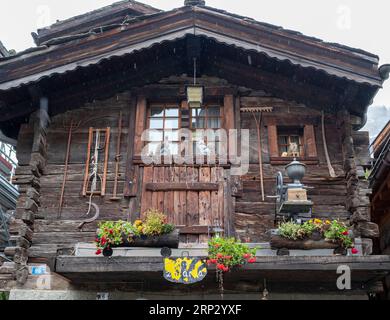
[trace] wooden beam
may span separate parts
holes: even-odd
[[[146,186],[146,190],[155,192],[162,191],[218,191],[219,187],[220,186],[216,183],[147,183]]]
[[[256,263],[244,266],[241,270],[244,272],[250,270],[267,271],[265,270],[280,271],[297,270],[301,272],[308,271],[327,271],[332,272],[336,277],[336,270],[341,265],[347,265],[354,271],[381,271],[388,272],[390,269],[390,256],[370,256],[360,257],[338,256],[321,257],[305,256],[267,256],[265,257],[257,257]],[[89,257],[57,256],[56,273],[78,273],[82,274],[91,273],[133,272],[161,272],[163,269],[163,262],[161,257],[112,257],[108,259],[104,257]]]

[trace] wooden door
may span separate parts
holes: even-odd
[[[143,213],[151,208],[160,210],[166,214],[170,223],[174,223],[180,230],[181,234],[181,241],[190,243],[199,242],[207,242],[208,238],[213,234],[213,228],[218,226],[223,229],[224,223],[224,169],[220,167],[170,166],[149,166],[144,168],[141,208],[141,216],[143,219]]]

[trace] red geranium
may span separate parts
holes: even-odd
[[[226,256],[225,255],[224,259],[229,260],[233,259],[232,258],[232,256],[228,256],[230,255]]]
[[[221,259],[225,256],[221,253],[218,253],[217,256],[218,259]]]
[[[223,271],[224,271],[226,267],[222,264],[217,264],[217,269]]]
[[[246,259],[250,258],[252,256],[248,253],[247,253],[243,255],[243,258]]]
[[[100,250],[99,248],[96,252],[96,255],[100,255],[102,252],[101,248]]]
[[[248,261],[248,263],[250,263],[251,264],[256,262],[256,258],[254,256],[252,259],[251,257]]]
[[[350,232],[346,231],[342,233],[344,236],[348,236],[350,234],[348,233]]]
[[[217,259],[211,259],[209,260],[211,264],[216,264],[217,263]]]
[[[356,248],[352,248],[351,252],[353,253],[351,254],[358,254],[359,252]]]

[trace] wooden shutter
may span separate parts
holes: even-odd
[[[136,118],[135,129],[134,148],[134,152],[136,156],[140,156],[142,151],[143,146],[144,144],[141,139],[143,131],[145,130],[145,123],[146,119],[147,105],[146,98],[141,96],[137,98]]]
[[[279,157],[278,143],[277,126],[275,125],[268,125],[268,136],[269,148],[270,156],[271,158],[275,158]]]
[[[232,95],[225,95],[224,100],[224,111],[223,109],[224,115],[224,125],[223,127],[227,130],[233,129],[235,128],[234,103],[234,96]]]
[[[304,128],[304,141],[306,157],[309,158],[317,158],[317,150],[316,143],[314,126],[312,125],[306,125]]]

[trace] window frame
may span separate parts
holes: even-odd
[[[150,130],[154,130],[162,132],[162,141],[147,141],[148,143],[159,142],[163,143],[165,140],[165,130],[169,129],[165,128],[167,118],[168,119],[178,119],[178,128],[168,128],[172,131],[179,131],[182,127],[182,108],[180,103],[174,102],[163,102],[161,103],[155,102],[153,103],[149,103],[147,107],[147,115],[146,128]],[[163,119],[163,129],[150,128],[151,123],[151,119]],[[152,108],[163,108],[163,117],[159,117],[153,118],[152,115]],[[166,109],[178,109],[178,116],[166,116]],[[180,140],[175,141],[170,141],[170,142],[179,146]],[[178,155],[180,151],[178,146]],[[176,155],[175,153],[171,155]]]

